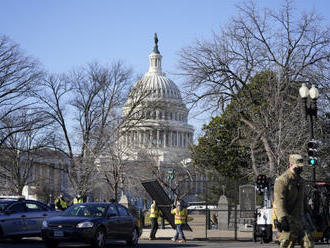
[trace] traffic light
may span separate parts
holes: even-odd
[[[312,140],[310,141],[309,141],[307,145],[308,155],[309,159],[308,157],[308,164],[312,166],[313,166],[317,165],[318,149],[317,151],[318,145],[317,141],[313,140]]]
[[[259,193],[263,192],[264,188],[266,188],[268,185],[268,179],[266,175],[261,174],[257,176],[257,178],[256,183],[258,192],[261,192]]]

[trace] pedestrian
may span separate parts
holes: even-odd
[[[84,201],[82,196],[78,193],[74,198],[73,197],[72,204],[74,204],[83,203]]]
[[[213,230],[217,229],[218,225],[218,222],[217,215],[214,213],[212,214],[210,220],[211,218],[211,225]]]
[[[186,242],[186,239],[183,232],[183,227],[184,225],[187,221],[187,209],[183,207],[181,202],[179,201],[178,200],[176,208],[172,209],[171,212],[171,213],[175,215],[176,234],[175,235],[172,239],[172,241],[177,241],[177,240],[181,235],[181,240],[179,241],[180,243],[185,242]]]
[[[154,200],[150,208],[150,217],[149,215],[151,222],[151,230],[149,240],[154,240],[155,238],[156,233],[158,229],[158,219],[162,214],[157,205],[155,201]]]
[[[67,204],[63,196],[63,193],[60,193],[58,197],[56,198],[54,202],[55,204],[55,209],[58,210],[65,211],[63,210],[67,209]]]
[[[280,244],[280,248],[290,248],[294,247],[295,242],[301,242],[303,248],[310,248],[314,247],[311,235],[303,224],[304,222],[304,207],[305,181],[300,175],[303,170],[304,161],[302,156],[298,154],[291,154],[289,157],[289,168],[280,176],[275,180],[274,191],[274,204],[276,207],[276,215],[278,219],[278,228],[280,233],[279,238]]]

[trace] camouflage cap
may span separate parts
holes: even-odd
[[[303,157],[299,154],[290,154],[289,157],[289,163],[291,164],[295,164],[301,166],[305,165],[304,164],[304,160]]]

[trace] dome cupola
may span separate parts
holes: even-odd
[[[130,92],[139,92],[139,91],[143,94],[148,93],[148,99],[160,98],[167,101],[176,101],[182,102],[181,94],[178,88],[174,82],[165,76],[165,73],[162,72],[161,61],[162,63],[162,56],[159,51],[158,46],[158,38],[155,32],[154,39],[154,47],[152,52],[149,56],[149,61],[150,63],[148,72],[138,81],[137,81],[133,87],[134,90]]]
[[[164,73],[162,73],[161,63],[162,57],[158,49],[158,38],[156,32],[154,35],[154,43],[155,41],[154,47],[152,52],[149,56],[149,60],[150,64],[149,66],[149,70],[146,74],[146,75],[150,74],[151,75],[157,75],[164,76]]]

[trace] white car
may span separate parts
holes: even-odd
[[[204,210],[206,209],[206,205],[193,205],[191,206],[190,206],[186,209],[189,210]],[[207,205],[208,209],[215,209],[218,207],[215,205],[208,205],[208,207]]]

